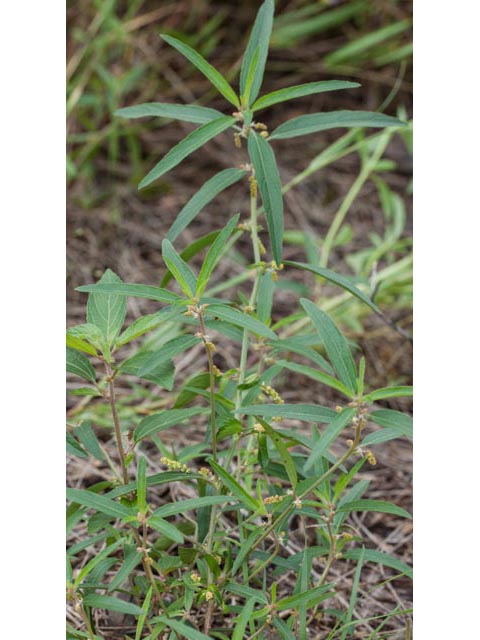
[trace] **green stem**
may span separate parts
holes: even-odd
[[[212,452],[214,461],[217,461],[217,440],[216,417],[215,383],[215,376],[213,359],[211,349],[207,340],[207,337],[203,309],[200,309],[198,314],[201,330],[204,340],[205,348],[207,356],[209,372],[210,411],[211,421]]]
[[[373,153],[370,157],[363,165],[359,174],[347,193],[335,215],[323,243],[320,266],[327,267],[329,256],[338,232],[351,206],[355,200],[363,186],[370,176],[373,170],[374,171],[379,160],[383,154],[393,134],[389,131],[385,131],[381,136]]]

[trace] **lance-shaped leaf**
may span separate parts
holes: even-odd
[[[250,92],[248,106],[257,98],[263,78],[265,66],[268,54],[268,48],[273,24],[274,4],[274,0],[265,0],[258,12],[245,53],[242,64],[240,78],[240,91],[243,98],[247,86],[247,82],[250,70],[252,76],[250,82]],[[251,63],[256,56],[256,65]]]
[[[376,313],[382,313],[378,306],[352,283],[350,279],[329,269],[323,268],[308,264],[291,261],[284,261],[286,265],[309,271],[324,278],[328,281],[341,287],[366,304]]]
[[[228,238],[230,237],[238,222],[239,214],[236,214],[219,234],[209,249],[206,256],[199,274],[197,282],[196,295],[198,298],[202,295],[208,283],[213,270],[221,256]]]
[[[228,488],[237,499],[244,504],[246,508],[255,512],[259,507],[258,501],[252,496],[224,469],[211,458],[207,461],[215,473],[222,482],[224,486]]]
[[[413,573],[411,567],[391,555],[371,549],[352,549],[344,552],[343,556],[346,559],[358,560],[361,554],[363,553],[364,562],[371,562],[384,565],[406,575],[411,578],[413,577]]]
[[[181,309],[173,309],[168,308],[159,312],[139,317],[116,339],[116,346],[120,346],[127,343],[136,338],[152,330],[181,312]]]
[[[255,170],[255,177],[257,181],[263,203],[274,260],[279,266],[282,261],[282,251],[284,227],[284,218],[282,188],[279,174],[273,150],[267,141],[252,130],[248,137],[248,152]]]
[[[282,124],[270,135],[269,139],[284,139],[306,135],[317,132],[335,128],[368,127],[376,128],[393,127],[405,127],[405,123],[394,117],[375,112],[340,110],[342,111],[326,112],[304,115],[294,118]]]
[[[177,633],[179,638],[184,638],[188,640],[212,640],[212,638],[199,631],[194,628],[183,623],[173,618],[164,616],[160,616],[156,619],[162,622],[168,627]]]
[[[151,517],[167,517],[191,510],[196,510],[206,506],[222,504],[229,502],[236,502],[232,496],[218,495],[213,495],[182,500],[171,504],[164,505],[154,511]]]
[[[397,411],[386,409],[381,409],[370,413],[369,420],[385,428],[371,433],[364,438],[362,445],[376,444],[386,442],[390,440],[402,437],[407,437],[411,439],[413,436],[413,421],[411,416]]]
[[[151,170],[140,183],[138,188],[141,189],[147,186],[179,164],[182,160],[209,141],[230,127],[235,123],[235,118],[228,116],[222,116],[203,125],[189,134],[180,142],[171,149]]]
[[[92,324],[100,329],[106,342],[109,346],[113,344],[123,325],[126,314],[126,301],[123,296],[112,293],[98,293],[97,292],[89,294],[87,305],[87,322]],[[99,281],[99,284],[123,284],[119,276],[109,269],[107,269]]]
[[[140,378],[150,374],[158,369],[159,366],[170,360],[175,356],[189,349],[201,341],[196,336],[188,335],[182,335],[184,336],[179,336],[167,342],[158,350],[149,354],[147,358],[140,363],[136,373]],[[121,368],[124,368],[122,364]]]
[[[120,296],[126,296],[135,297],[157,301],[171,303],[177,302],[182,299],[178,294],[154,286],[120,282],[108,284],[99,282],[101,283],[86,285],[76,288],[77,291],[89,293],[116,294]]]
[[[321,457],[327,452],[329,447],[351,421],[355,414],[355,409],[350,408],[345,409],[332,420],[324,432],[314,446],[310,455],[304,467],[305,472]]]
[[[257,404],[259,405],[244,406],[239,407],[236,413],[268,417],[274,417],[276,416],[284,418],[310,422],[326,423],[330,423],[337,415],[335,411],[318,405],[302,404]]]
[[[253,104],[252,109],[256,111],[263,109],[278,103],[313,94],[338,90],[356,88],[361,86],[359,83],[346,81],[332,80],[326,81],[313,82],[278,90],[267,94],[261,97]]]
[[[338,512],[365,511],[386,513],[411,519],[411,514],[404,509],[390,502],[370,499],[360,499],[344,504],[336,508]]]
[[[177,39],[171,36],[163,34],[162,36],[163,40],[176,49],[204,74],[207,78],[224,97],[234,106],[239,107],[239,101],[235,92],[224,77],[196,51],[188,45]]]
[[[310,317],[320,336],[324,344],[329,359],[342,383],[354,394],[357,388],[357,380],[355,364],[349,347],[346,340],[329,316],[310,301],[302,298],[300,302],[306,312]]]
[[[183,544],[184,540],[184,537],[180,530],[172,524],[162,518],[158,516],[151,516],[148,521],[149,526],[160,532],[163,535],[171,540],[180,544]]]
[[[132,572],[142,559],[142,553],[138,551],[135,546],[127,545],[124,551],[125,555],[125,559],[122,565],[108,587],[108,592],[112,592],[121,586]]]
[[[186,204],[182,209],[167,233],[167,237],[172,243],[177,237],[183,231],[202,209],[220,193],[224,190],[238,181],[246,175],[246,171],[240,169],[230,168],[224,170],[217,174],[205,183]]]
[[[66,493],[67,500],[68,500],[95,510],[115,518],[122,518],[134,515],[134,511],[120,503],[95,493],[91,491],[67,488]]]
[[[118,598],[111,596],[101,595],[94,593],[90,593],[83,598],[83,604],[91,607],[109,610],[132,615],[140,615],[143,613],[143,609],[132,603],[126,602]]]
[[[189,105],[175,104],[152,102],[128,107],[117,110],[114,115],[124,118],[133,119],[147,117],[159,117],[184,121],[199,124],[204,124],[209,122],[222,116],[223,114],[215,109],[194,105]]]
[[[162,256],[169,270],[187,297],[194,297],[197,284],[196,277],[190,268],[183,260],[175,250],[173,246],[169,240],[164,239],[162,243]]]
[[[277,360],[278,365],[316,380],[336,390],[350,398],[354,395],[347,387],[335,378],[316,369],[314,369],[305,365],[283,360]]]
[[[148,436],[181,423],[198,414],[207,412],[206,408],[200,407],[186,409],[175,409],[162,411],[144,418],[140,423],[134,433],[134,440],[136,443]]]
[[[76,375],[90,382],[95,383],[96,378],[96,374],[94,369],[87,357],[75,350],[68,348],[66,350],[66,370],[71,373]]]
[[[251,597],[246,603],[237,619],[235,620],[235,624],[232,636],[232,640],[243,640],[245,637],[245,631],[248,623],[251,617],[256,601],[256,597]]]
[[[219,231],[214,231],[208,233],[194,241],[189,245],[180,253],[180,257],[186,262],[188,262],[205,248],[211,245],[212,243],[218,235]],[[160,283],[160,287],[164,287],[171,280],[172,274],[167,270]]]
[[[380,400],[385,399],[396,397],[413,397],[413,390],[412,386],[393,386],[379,389],[372,392],[365,396],[365,400],[373,402]]]
[[[263,323],[251,316],[229,307],[223,305],[211,304],[205,309],[207,316],[214,316],[234,325],[241,327],[251,333],[271,339],[276,339],[276,334]]]

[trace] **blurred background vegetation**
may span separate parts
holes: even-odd
[[[188,62],[161,40],[158,33],[170,33],[194,46],[235,84],[242,55],[260,1],[226,2],[219,0],[79,0],[67,1],[68,228],[68,324],[84,321],[84,300],[73,288],[94,281],[109,266],[126,281],[157,284],[165,273],[160,251],[162,238],[183,205],[207,179],[222,169],[246,161],[245,150],[237,150],[225,133],[146,190],[137,191],[137,183],[169,148],[192,130],[192,125],[158,119],[129,121],[112,116],[116,108],[149,101],[196,103],[231,112],[226,102]],[[338,130],[319,133],[306,143],[304,138],[277,142],[275,146],[283,184],[287,185],[285,258],[318,263],[322,242],[335,214],[342,208],[343,221],[328,265],[363,284],[402,332],[409,332],[411,320],[411,131],[393,137],[378,162],[367,164],[378,139],[378,131],[347,133]],[[271,130],[282,121],[303,113],[339,109],[380,110],[409,120],[412,107],[412,81],[411,2],[399,0],[278,0],[270,53],[262,93],[305,82],[332,79],[351,79],[362,83],[361,89],[320,94],[278,105],[266,112],[264,118]],[[326,306],[371,359],[380,383],[409,383],[411,375],[411,347],[405,337],[369,314],[368,309],[337,289],[320,288],[311,274],[301,273],[281,279],[276,309],[279,317],[294,312],[298,294],[312,295],[312,288],[326,293]],[[179,251],[199,236],[221,227],[229,216],[245,207],[241,185],[228,190],[207,207],[178,242]],[[219,286],[241,272],[249,249],[247,238],[217,274]],[[148,301],[131,301],[130,312],[133,317],[149,311]],[[342,136],[342,143],[331,152],[328,147]]]

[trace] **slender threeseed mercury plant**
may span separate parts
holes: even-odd
[[[69,624],[69,638],[101,638],[93,613],[98,609],[120,612],[134,621],[134,638],[186,638],[190,640],[260,638],[313,638],[307,630],[325,602],[335,598],[335,585],[327,580],[334,562],[355,562],[359,577],[364,562],[376,562],[410,577],[411,568],[393,556],[365,547],[356,532],[353,536],[346,520],[351,511],[375,511],[409,518],[408,512],[386,501],[363,499],[365,481],[353,483],[364,462],[376,464],[371,445],[411,434],[411,419],[398,412],[373,406],[380,400],[411,395],[411,387],[388,387],[365,392],[365,359],[356,363],[349,344],[332,319],[314,301],[300,299],[300,312],[273,325],[271,312],[278,279],[291,269],[307,270],[355,297],[383,318],[385,314],[369,296],[350,279],[328,269],[328,258],[345,213],[338,215],[324,241],[320,264],[283,261],[284,217],[282,187],[274,151],[275,141],[338,128],[389,128],[370,160],[375,165],[392,135],[406,124],[395,118],[375,112],[340,111],[315,113],[290,119],[270,133],[266,118],[257,113],[284,101],[322,92],[359,87],[355,82],[329,80],[285,88],[259,97],[273,22],[274,0],[266,0],[259,9],[242,63],[239,95],[219,72],[191,47],[170,35],[162,38],[190,61],[234,108],[228,115],[202,106],[152,103],[119,109],[117,115],[124,118],[159,117],[181,120],[199,125],[153,167],[138,187],[147,187],[221,132],[232,131],[234,146],[246,149],[245,164],[216,173],[182,208],[162,244],[162,254],[168,273],[165,284],[173,278],[181,293],[162,287],[126,283],[108,269],[97,284],[79,287],[88,294],[86,322],[67,331],[67,370],[90,383],[83,395],[108,399],[119,461],[118,469],[86,420],[68,426],[67,445],[72,456],[90,456],[111,467],[117,477],[84,489],[67,489],[69,531],[84,522],[90,537],[68,549],[67,592],[78,616],[78,630]],[[237,213],[225,226],[203,238],[182,258],[173,244],[204,207],[226,188],[243,181],[251,215],[243,222]],[[210,280],[215,268],[245,231],[251,236],[254,279],[249,296],[232,289],[230,297],[214,297]],[[132,376],[166,390],[169,407],[152,413],[133,424],[122,423],[114,381],[121,376]],[[332,389],[343,400],[333,407],[285,403],[272,383],[288,371],[299,372]],[[209,370],[198,372],[174,393],[174,357],[202,343]],[[194,420],[205,425],[205,443],[170,452],[158,434]],[[293,517],[315,521],[316,546],[291,555],[288,545]],[[138,318],[123,331],[128,296],[156,301],[163,306],[158,312]],[[175,327],[175,337],[143,347],[121,359],[122,346],[162,327]],[[240,344],[239,367],[222,373],[215,364],[215,352],[227,348],[229,339]],[[337,619],[328,638],[346,638],[352,628],[352,611],[332,610]],[[189,498],[163,503],[155,487],[182,482]],[[289,571],[294,575],[295,590],[284,594],[274,576]],[[289,419],[316,425],[310,433],[283,426]],[[207,249],[199,274],[189,265],[189,258]],[[149,475],[155,448],[165,471]],[[92,545],[96,552],[85,565],[79,564],[79,554]],[[265,219],[270,245],[265,249],[259,235]],[[90,358],[102,365],[104,374],[99,380]],[[364,430],[370,422],[381,427],[365,436]],[[281,326],[296,327],[296,333],[281,334]],[[321,567],[320,575],[312,570],[314,557]],[[308,365],[295,362],[291,356],[300,356]]]

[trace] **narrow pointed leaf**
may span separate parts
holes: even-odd
[[[212,638],[197,630],[175,619],[164,616],[159,616],[157,619],[164,623],[164,624],[177,633],[179,638],[184,638],[187,640],[212,640]]]
[[[293,489],[295,489],[298,481],[298,477],[294,462],[280,434],[275,431],[268,423],[263,420],[260,420],[261,425],[263,426],[266,434],[272,441],[281,459]]]
[[[373,402],[384,399],[392,398],[397,397],[413,397],[413,388],[410,386],[393,386],[391,387],[382,388],[374,391],[365,396],[365,400]]]
[[[268,53],[269,42],[273,24],[274,4],[274,0],[265,0],[258,12],[245,53],[242,64],[240,78],[240,91],[243,96],[245,92],[249,72],[253,58],[258,50],[258,58],[251,83],[250,96],[250,100],[247,106],[256,100],[261,87]]]
[[[90,382],[95,383],[96,379],[96,375],[95,370],[86,356],[75,350],[68,348],[66,350],[66,370],[71,373],[76,375]]]
[[[162,256],[169,270],[187,297],[192,297],[195,295],[196,285],[196,278],[189,266],[183,260],[175,250],[169,239],[164,239],[162,243]]]
[[[107,284],[100,283],[87,285],[76,288],[77,291],[89,293],[107,293],[153,300],[163,302],[174,303],[181,299],[179,295],[164,289],[148,285],[124,283],[119,283]]]
[[[161,36],[163,40],[176,49],[201,71],[219,92],[234,106],[239,107],[239,101],[235,92],[224,77],[196,51],[186,44],[174,37],[164,34]]]
[[[126,301],[124,297],[113,293],[92,293],[88,296],[87,307],[87,322],[92,324],[100,329],[108,345],[112,345],[123,325],[126,314]],[[107,269],[99,281],[99,284],[122,284],[122,280],[111,270]]]
[[[343,556],[347,559],[358,560],[363,551],[363,556],[364,562],[371,562],[381,564],[391,568],[412,578],[413,574],[411,567],[398,559],[388,554],[371,549],[352,549],[344,552]]]
[[[167,239],[173,242],[178,236],[207,204],[213,200],[216,196],[230,186],[237,182],[246,175],[246,171],[241,169],[230,168],[224,170],[217,174],[205,183],[186,204],[182,209],[167,233]]]
[[[120,346],[125,344],[136,338],[141,336],[157,327],[168,319],[170,314],[166,314],[162,312],[158,312],[158,313],[146,315],[136,319],[116,340],[116,346]]]
[[[218,235],[219,231],[215,231],[208,233],[194,241],[180,253],[180,257],[186,262],[190,261],[190,259],[197,255],[205,248],[211,245],[212,243]],[[167,271],[161,281],[160,286],[164,287],[173,277],[169,270]]]
[[[413,421],[411,416],[398,411],[386,409],[381,409],[374,411],[370,414],[369,419],[373,422],[383,427],[397,427],[403,430],[407,434],[411,435],[413,426]]]
[[[146,460],[144,456],[141,456],[138,462],[137,477],[137,507],[139,511],[144,515],[147,511],[147,505],[146,490],[147,486],[146,477]]]
[[[164,505],[156,510],[154,512],[152,517],[167,517],[191,510],[196,510],[206,506],[209,506],[223,504],[234,501],[233,496],[215,495],[213,496],[209,496],[193,498],[184,500],[171,504]]]
[[[253,165],[264,208],[273,256],[276,263],[280,265],[282,261],[282,251],[284,227],[284,216],[282,190],[280,178],[273,150],[267,141],[252,130],[248,137],[248,152]]]
[[[365,499],[360,499],[342,505],[337,508],[337,512],[365,511],[385,513],[396,515],[411,519],[411,515],[408,511],[389,502],[385,501]]]
[[[331,445],[345,428],[349,425],[356,412],[354,408],[349,408],[344,410],[333,419],[314,446],[310,455],[304,467],[305,472],[306,471],[311,468],[319,458],[325,455]]]
[[[269,107],[275,104],[297,98],[319,93],[345,89],[350,89],[360,87],[360,83],[345,81],[331,80],[325,81],[313,82],[278,90],[267,94],[261,97],[253,104],[252,109],[256,111]]]
[[[324,600],[333,596],[334,592],[330,591],[332,583],[312,588],[305,592],[279,600],[276,604],[276,609],[282,611],[293,608],[296,609],[300,604],[305,604],[310,607]]]
[[[129,517],[133,515],[133,510],[121,504],[103,496],[92,492],[92,491],[67,488],[66,493],[67,500],[96,510],[112,517],[119,518]]]
[[[68,333],[66,335],[66,347],[72,349],[86,353],[90,355],[97,355],[97,350],[91,345],[87,342]]]
[[[255,605],[256,599],[254,596],[247,601],[235,623],[234,630],[232,636],[232,640],[243,640],[245,637],[245,632],[247,625],[249,622]]]
[[[207,411],[204,407],[200,407],[185,409],[177,409],[165,410],[151,415],[143,419],[138,426],[134,433],[134,441],[137,443],[142,439],[157,432],[165,430],[183,422],[194,416]]]
[[[333,322],[326,313],[321,310],[309,300],[301,299],[300,302],[306,312],[310,317],[323,342],[330,361],[334,368],[340,380],[352,393],[356,393],[357,379],[355,364],[349,347],[346,340]]]
[[[214,316],[232,324],[243,328],[252,333],[257,335],[272,339],[276,339],[276,334],[263,323],[251,316],[229,307],[223,305],[211,304],[206,309],[207,316]]]
[[[184,542],[184,537],[180,530],[172,524],[162,518],[158,516],[151,516],[148,521],[149,526],[160,532],[160,533],[174,542],[181,544]]]
[[[83,602],[86,606],[103,609],[134,615],[140,615],[143,613],[143,609],[132,603],[126,602],[118,598],[111,596],[101,595],[94,593],[90,593],[84,597]]]
[[[152,353],[145,360],[138,369],[136,373],[140,378],[156,371],[160,365],[171,360],[175,356],[189,349],[200,342],[200,339],[195,336],[189,335],[183,335],[166,342],[159,350]]]
[[[74,429],[74,434],[79,440],[88,452],[92,454],[98,461],[104,461],[105,457],[97,438],[91,426],[90,422],[83,420],[82,424]]]
[[[375,313],[381,313],[381,311],[377,305],[354,285],[353,284],[350,279],[329,269],[292,261],[285,261],[284,264],[297,268],[308,271],[322,277],[328,281],[339,286],[347,291],[370,307]]]
[[[239,219],[239,215],[237,213],[221,231],[209,249],[206,256],[199,274],[197,282],[196,295],[198,298],[202,295],[208,283],[213,270],[221,256],[227,241],[231,235],[237,224]]]
[[[374,128],[395,127],[404,127],[405,123],[394,117],[375,112],[341,110],[343,111],[324,112],[300,116],[287,121],[274,130],[268,140],[279,139],[284,139],[306,135],[317,132],[335,128],[370,127]]]
[[[241,96],[243,104],[248,105],[250,104],[250,97],[252,86],[256,73],[260,52],[260,44],[256,49],[254,54],[251,60],[247,76],[244,93]]]
[[[143,628],[145,624],[150,606],[153,591],[153,587],[151,585],[148,590],[144,601],[142,606],[142,610],[144,611],[143,615],[139,616],[137,627],[135,635],[135,640],[141,640]]]
[[[354,394],[343,384],[335,378],[316,369],[303,365],[283,360],[278,360],[277,364],[287,369],[304,375],[310,378],[318,381],[336,390],[350,398],[352,398]]]
[[[330,423],[338,414],[333,410],[318,405],[302,404],[257,404],[259,405],[244,406],[239,407],[236,413],[248,415],[254,415],[266,417],[272,417],[276,416],[289,419],[294,419],[307,422]]]
[[[141,189],[147,186],[179,164],[182,160],[216,136],[230,127],[235,123],[235,118],[227,116],[222,116],[196,129],[185,137],[185,138],[171,149],[152,169],[140,183],[138,188]]]
[[[225,487],[227,487],[236,498],[245,505],[248,510],[256,511],[259,507],[257,500],[246,491],[231,475],[213,460],[211,458],[208,462],[215,473],[221,480]]]
[[[114,115],[119,117],[132,119],[136,118],[151,117],[159,117],[177,120],[199,124],[204,124],[209,122],[222,116],[223,114],[215,109],[194,105],[173,104],[153,102],[128,107],[117,110]]]
[[[131,546],[125,554],[125,558],[119,570],[109,585],[108,592],[111,592],[115,590],[125,583],[131,573],[142,560],[142,553],[137,551],[135,547]]]

